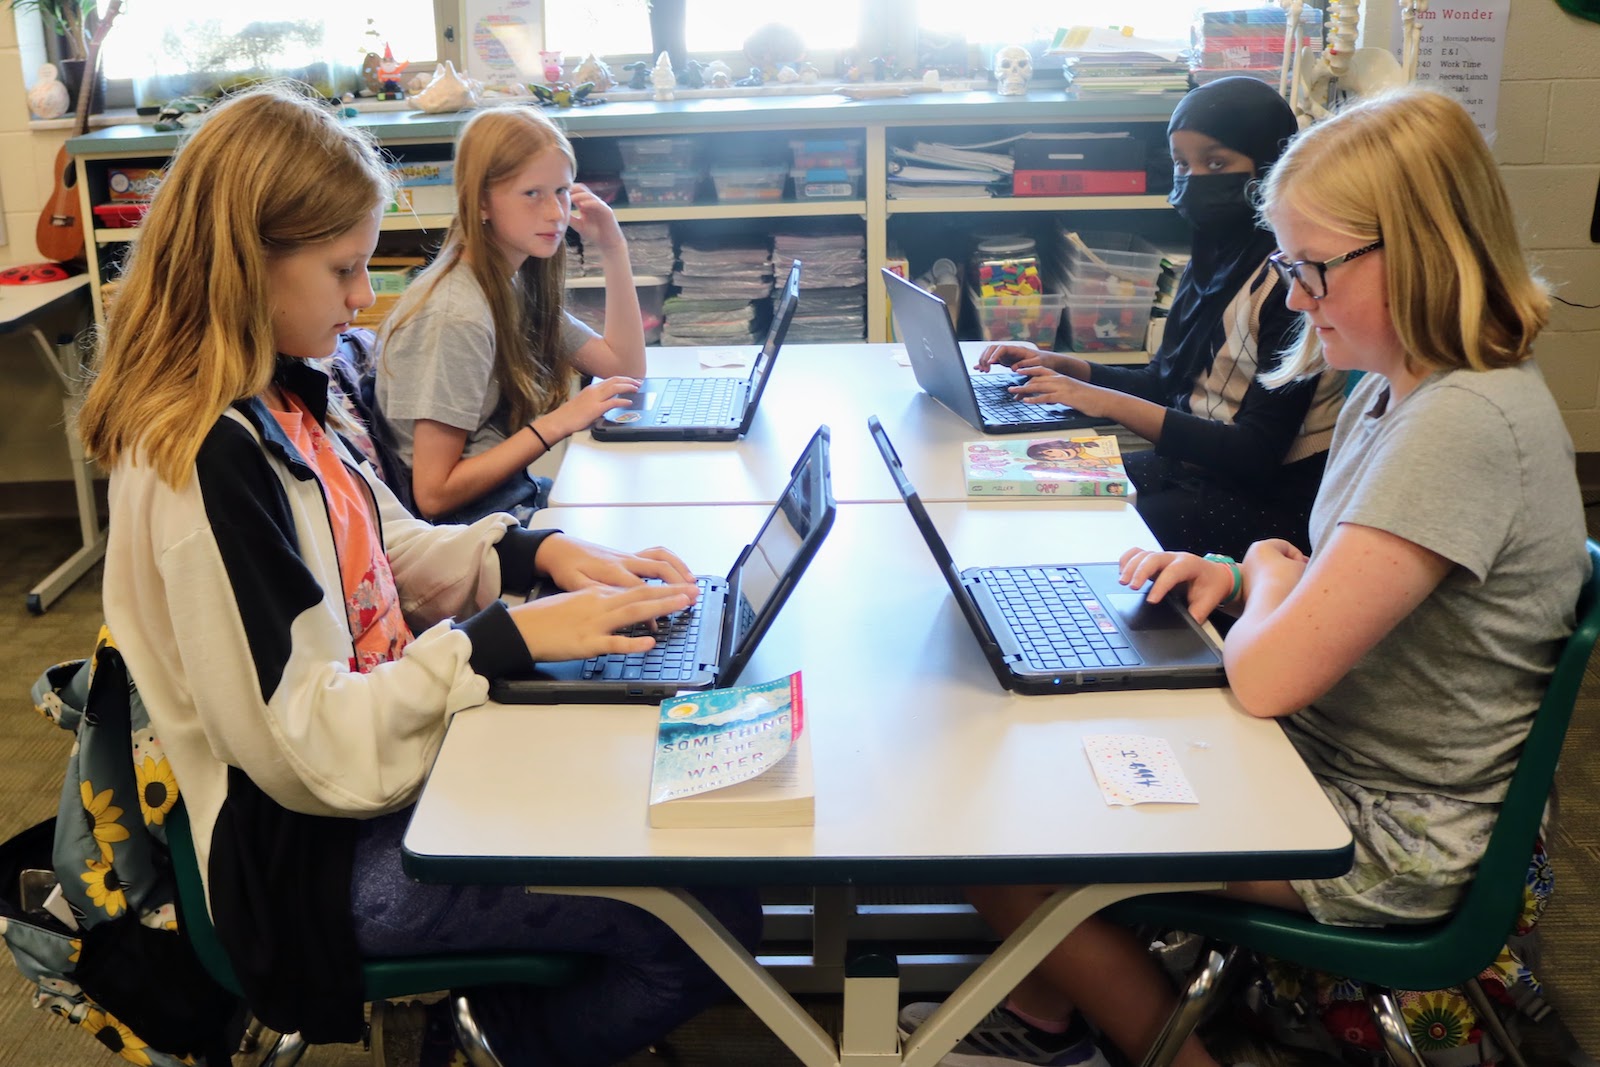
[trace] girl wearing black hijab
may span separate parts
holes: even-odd
[[[1011,391],[1035,403],[1061,403],[1121,425],[1154,443],[1154,449],[1125,456],[1140,512],[1164,549],[1223,553],[1239,559],[1251,542],[1279,536],[1309,551],[1307,526],[1343,394],[1343,375],[1335,371],[1273,390],[1258,384],[1257,376],[1275,366],[1294,338],[1301,316],[1287,307],[1282,284],[1265,261],[1277,246],[1271,232],[1259,226],[1248,190],[1275,162],[1298,128],[1292,110],[1270,87],[1251,77],[1230,77],[1208,83],[1182,98],[1167,128],[1176,176],[1169,202],[1194,226],[1193,256],[1179,283],[1161,345],[1148,365],[1136,368],[1095,365],[1075,355],[1048,353],[1013,345],[991,346],[976,366],[1010,365],[1033,379]]]

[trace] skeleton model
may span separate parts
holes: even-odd
[[[1032,59],[1027,49],[1020,46],[1004,46],[995,53],[993,63],[998,96],[1020,96],[1026,94],[1033,71]]]
[[[1303,0],[1277,0],[1287,12],[1285,47],[1279,89],[1296,113],[1302,128],[1328,115],[1339,95],[1366,95],[1415,80],[1423,11],[1427,10],[1428,0],[1400,0],[1403,32],[1403,62],[1397,63],[1387,48],[1355,46],[1359,28],[1359,0],[1329,0],[1327,8],[1328,42],[1322,56],[1312,56],[1310,48],[1298,48]]]

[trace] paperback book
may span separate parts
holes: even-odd
[[[809,733],[805,730],[801,674],[797,672],[771,682],[673,697],[661,703],[650,790],[649,824],[658,828],[773,827],[813,825],[814,793]]]
[[[1127,497],[1130,486],[1115,436],[1087,434],[1074,436],[1015,440],[991,439],[964,444],[963,462],[968,494],[972,497],[1011,497],[1036,496],[1072,497],[1093,496]]]

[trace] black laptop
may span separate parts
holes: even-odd
[[[1106,425],[1107,419],[1089,417],[1061,404],[1029,404],[1007,390],[1028,378],[1002,369],[992,373],[971,373],[967,366],[944,300],[886,269],[882,269],[897,332],[905,344],[916,380],[923,390],[981,432],[995,434],[1054,431]]]
[[[745,547],[724,577],[699,576],[699,599],[691,608],[658,622],[655,647],[645,653],[609,654],[589,659],[540,664],[532,675],[503,678],[491,684],[490,698],[507,703],[652,703],[682,691],[724,687],[734,684],[831,528],[837,506],[832,493],[828,426],[818,428],[791,472],[791,478],[751,544]],[[641,625],[626,632],[636,635],[651,632]]]
[[[868,428],[913,518],[1002,687],[1029,694],[1225,685],[1221,652],[1189,614],[1177,594],[1152,605],[1144,594],[1119,584],[1117,563],[1086,562],[959,569],[904,471],[896,451],[876,417],[870,417]],[[1072,522],[1070,509],[1063,508],[1060,521]]]
[[[775,306],[766,340],[754,357],[748,377],[646,377],[628,406],[607,411],[591,428],[593,438],[600,441],[729,440],[740,438],[749,430],[798,303],[801,260],[794,260]]]

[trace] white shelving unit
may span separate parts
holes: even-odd
[[[1109,212],[1150,212],[1152,220],[1171,209],[1163,196],[889,199],[885,171],[890,146],[899,139],[936,133],[948,141],[981,141],[998,130],[1054,129],[1089,124],[1163,131],[1176,98],[1146,96],[1075,98],[1059,91],[1025,98],[1003,98],[984,92],[930,94],[855,102],[838,95],[691,99],[670,102],[628,101],[553,113],[583,153],[588,139],[689,134],[703,136],[714,158],[720,145],[736,145],[751,136],[858,139],[864,143],[863,197],[849,200],[722,203],[713,200],[684,205],[618,206],[615,213],[621,222],[747,221],[757,226],[768,220],[835,218],[862,220],[868,266],[867,332],[870,342],[887,340],[886,295],[875,271],[886,260],[893,217],[907,217],[906,225],[921,228],[940,216],[1047,216],[1083,213],[1085,229],[1094,229],[1094,216]],[[76,163],[84,218],[106,197],[105,171],[115,164],[158,165],[172,153],[182,135],[142,126],[118,126],[97,130],[68,142]],[[449,146],[469,114],[428,115],[412,112],[379,112],[348,120],[369,130],[386,150],[400,152],[419,146]],[[87,250],[96,321],[104,321],[103,264],[138,234],[137,229],[95,228]],[[385,232],[444,231],[449,215],[386,216],[381,227]],[[1117,362],[1142,361],[1143,353],[1113,353]]]

